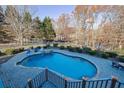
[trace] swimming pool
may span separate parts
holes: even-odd
[[[4,88],[1,78],[0,81],[0,88]]]
[[[87,60],[83,59],[84,58],[74,57],[68,56],[60,53],[52,52],[53,53],[44,54],[40,54],[31,56],[26,58],[22,61],[21,65],[29,67],[37,67],[46,68],[46,67],[59,73],[62,74],[67,77],[74,79],[78,79],[79,80],[83,78],[81,77],[85,77],[83,76],[90,78],[91,78],[96,75],[97,70],[95,66],[96,65],[94,65]]]

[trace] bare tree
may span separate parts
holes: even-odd
[[[63,14],[61,15],[60,15],[58,19],[55,21],[54,22],[54,27],[56,30],[56,32],[58,37],[57,38],[61,40],[65,40],[66,35],[65,34],[64,30],[68,28],[70,22],[70,18],[68,14]]]
[[[6,20],[10,25],[13,30],[13,33],[15,33],[16,37],[17,40],[20,45],[23,45],[23,38],[26,32],[27,32],[31,30],[31,18],[24,18],[27,16],[25,15],[29,13],[27,6],[7,6],[5,12],[5,16]]]

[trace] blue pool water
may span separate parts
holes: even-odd
[[[63,74],[65,76],[75,79],[82,79],[83,76],[85,76],[89,78],[92,78],[96,73],[96,67],[88,61],[84,59],[80,58],[67,56],[63,54],[57,53],[51,53],[49,54],[39,55],[35,55],[27,58],[24,60],[23,60],[22,64],[23,66],[32,67],[40,67],[44,68],[46,67],[59,73]]]
[[[0,81],[0,88],[4,88],[1,78]]]

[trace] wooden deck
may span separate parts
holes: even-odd
[[[42,88],[57,88],[54,84],[49,81],[47,81],[44,83],[43,84],[41,87]]]

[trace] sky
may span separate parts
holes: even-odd
[[[49,16],[51,18],[55,20],[62,14],[64,13],[67,14],[65,13],[71,14],[75,7],[74,5],[32,5],[34,6],[30,6],[30,11],[32,12],[33,10],[34,14],[33,17],[34,17],[38,16],[42,21],[45,17],[45,16]],[[95,24],[94,23],[94,28],[98,28],[96,27],[99,25],[100,21],[101,20],[97,20],[97,23],[96,21],[97,24]],[[100,18],[101,17],[97,18],[100,19]]]
[[[73,11],[74,11],[75,6],[73,5],[29,5],[31,6],[27,6],[32,16],[32,18],[34,18],[38,16],[42,21],[46,16],[48,16],[53,19],[55,20],[58,19],[59,16],[64,13],[67,14],[71,14],[72,12]],[[96,23],[98,23],[93,26],[95,27],[96,29],[98,25],[101,21],[100,17],[99,17]],[[4,10],[6,7],[7,6],[3,6]],[[23,6],[19,6],[17,7],[21,7]]]
[[[39,5],[41,6],[37,5],[35,6],[31,6],[31,11],[32,9],[34,13],[34,17],[39,16],[42,21],[45,16],[49,16],[51,18],[56,19],[63,13],[72,13],[73,9],[74,11],[75,6],[71,5]]]

